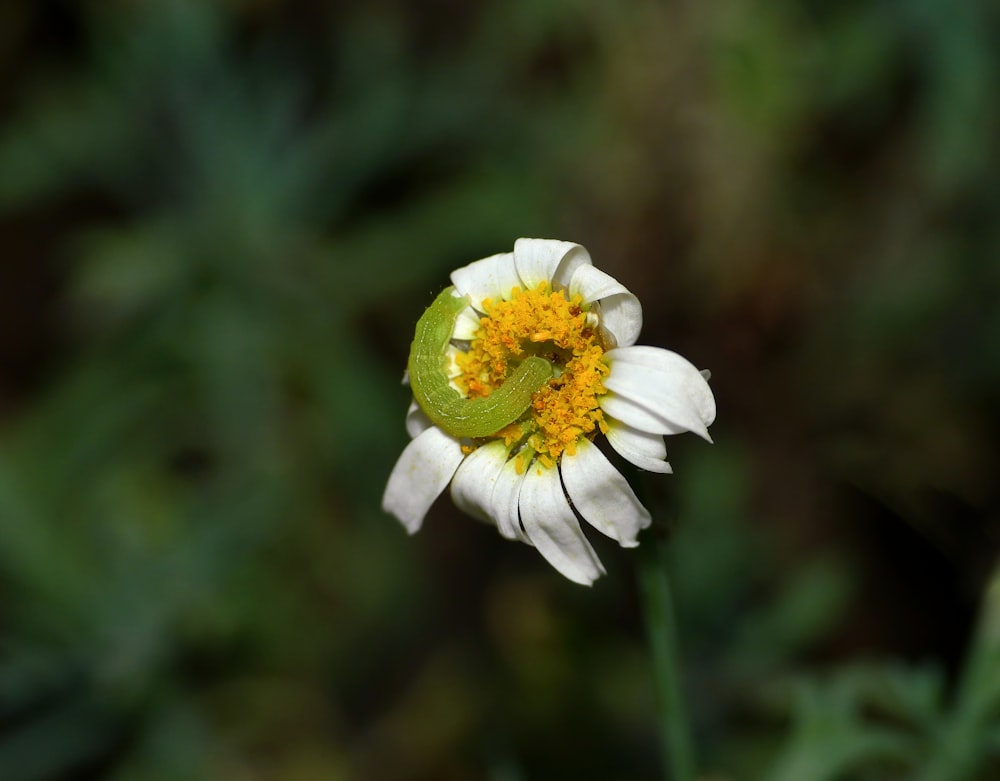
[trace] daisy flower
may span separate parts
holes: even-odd
[[[594,440],[601,435],[622,458],[647,471],[670,473],[663,436],[691,431],[711,442],[707,429],[716,416],[715,400],[704,375],[682,356],[661,348],[635,345],[643,323],[640,301],[621,284],[592,265],[588,252],[578,244],[554,240],[518,239],[512,251],[476,261],[451,273],[452,288],[442,299],[456,314],[437,362],[441,389],[459,409],[464,400],[488,399],[528,358],[541,357],[552,365],[547,379],[532,394],[525,410],[487,435],[457,435],[446,414],[412,402],[405,422],[411,440],[395,464],[383,496],[383,508],[415,534],[435,499],[450,485],[453,500],[460,509],[495,526],[503,537],[532,544],[557,571],[576,583],[590,585],[606,571],[580,526],[580,519],[625,547],[637,547],[637,534],[651,522],[649,513]],[[421,350],[419,323],[413,351]]]

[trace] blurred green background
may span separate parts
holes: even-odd
[[[690,710],[704,779],[1000,778],[1000,603],[973,629],[1000,540],[1000,102],[1000,10],[991,0],[608,2],[602,0],[378,1],[186,0],[6,1],[0,4],[0,772],[2,781],[216,779],[221,781],[647,779],[660,777],[654,697],[635,580],[635,553],[593,539],[610,573],[590,591],[563,580],[535,553],[460,515],[444,497],[413,539],[379,509],[382,487],[405,441],[402,373],[414,321],[458,265],[510,248],[519,235],[575,240],[644,301],[644,342],[674,349],[711,370],[720,412],[711,447],[693,437],[667,441],[676,475],[644,481],[656,518],[668,525]]]

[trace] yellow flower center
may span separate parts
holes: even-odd
[[[527,466],[524,454],[537,454],[541,465],[552,467],[563,452],[572,456],[581,437],[594,437],[598,431],[606,433],[606,424],[596,399],[607,392],[602,382],[610,368],[601,360],[606,350],[593,317],[578,294],[571,298],[544,282],[532,290],[513,289],[509,300],[483,300],[484,313],[468,351],[459,353],[456,360],[461,373],[454,381],[469,398],[485,397],[502,384],[519,363],[529,356],[541,356],[553,364],[554,376],[534,395],[528,412],[520,419],[494,434],[492,439],[503,439],[507,445],[520,447],[519,472]]]

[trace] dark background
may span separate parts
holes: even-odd
[[[712,447],[691,436],[667,441],[676,474],[645,479],[656,518],[668,525],[689,705],[705,779],[760,778],[804,719],[836,710],[787,695],[799,685],[858,698],[850,718],[864,719],[868,701],[842,680],[873,666],[911,694],[925,684],[944,694],[959,679],[978,604],[1000,541],[1000,321],[999,12],[990,0],[619,2],[568,0],[309,2],[303,0],[3,2],[0,11],[0,776],[6,781],[105,779],[311,780],[657,778],[655,706],[635,580],[635,554],[594,539],[610,574],[589,591],[563,580],[534,552],[457,513],[445,496],[413,539],[378,507],[384,482],[405,441],[402,373],[414,321],[458,265],[510,248],[519,235],[576,240],[644,302],[643,342],[671,348],[712,371],[719,410]],[[866,774],[813,777],[899,778],[892,762]]]

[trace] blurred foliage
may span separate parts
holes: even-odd
[[[991,94],[1000,72],[1000,13],[988,0],[857,3],[600,1],[326,4],[271,0],[116,0],[90,4],[48,1],[0,4],[0,456],[0,779],[395,779],[652,778],[657,770],[654,706],[629,553],[597,542],[611,574],[590,592],[560,581],[528,547],[506,544],[441,501],[412,540],[378,510],[383,483],[404,440],[401,372],[413,322],[453,268],[533,235],[575,239],[644,300],[644,342],[670,347],[711,368],[720,408],[714,446],[670,441],[676,476],[646,481],[657,516],[675,527],[670,547],[700,766],[720,779],[989,779],[1000,773],[998,586],[984,591],[1000,537],[1000,307],[1000,109]]]

